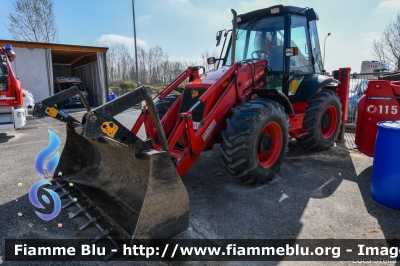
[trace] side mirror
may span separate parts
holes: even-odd
[[[222,29],[220,32],[219,30],[216,34],[216,41],[217,41],[216,45],[217,47],[220,43],[221,38],[222,34]]]
[[[206,59],[206,63],[210,65],[211,64],[215,64],[216,60],[215,57],[210,57]]]
[[[294,56],[298,55],[298,47],[289,47],[291,48],[286,48],[285,52],[286,56]]]

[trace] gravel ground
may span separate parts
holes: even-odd
[[[348,149],[344,143],[339,143],[327,151],[315,153],[303,150],[294,140],[289,143],[289,151],[280,172],[273,181],[265,185],[256,187],[243,185],[229,175],[220,162],[220,154],[217,144],[213,150],[203,153],[183,179],[190,196],[190,227],[175,238],[190,239],[317,239],[387,239],[400,238],[400,213],[380,206],[370,198],[370,181],[372,170],[372,159],[353,149]],[[61,138],[61,148],[65,141],[65,124],[50,118],[28,120],[26,126],[20,130],[0,131],[0,165],[2,170],[0,177],[0,264],[24,265],[28,263],[12,263],[4,261],[4,238],[53,239],[68,239],[89,237],[94,231],[90,229],[82,234],[78,234],[77,227],[85,222],[84,218],[68,219],[68,211],[63,211],[53,220],[46,222],[37,217],[29,200],[28,193],[30,186],[43,178],[34,169],[35,156],[49,143],[48,128]],[[353,262],[281,262],[220,262],[219,265],[242,265],[246,264],[263,265],[347,265]],[[131,126],[138,115],[138,111],[128,110],[116,118],[126,126]],[[30,265],[65,265],[61,262],[29,262]],[[98,265],[98,262],[71,262],[67,265]],[[175,262],[170,264],[179,265],[196,264],[203,265],[216,263],[205,263]],[[107,265],[123,265],[129,262],[110,261]],[[67,110],[78,118],[83,114],[77,110]],[[167,265],[163,262],[144,263],[142,265],[152,264]],[[19,211],[23,216],[18,216]],[[62,222],[62,227],[57,226]]]

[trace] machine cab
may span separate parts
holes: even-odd
[[[313,9],[279,5],[255,11],[237,16],[236,48],[232,49],[232,40],[229,42],[223,62],[224,65],[230,65],[236,62],[244,62],[254,60],[266,60],[272,78],[266,88],[279,90],[289,96],[294,95],[299,85],[306,76],[317,73],[322,74],[323,67],[316,25],[316,21],[318,16]],[[232,53],[234,53],[235,62],[232,62]]]

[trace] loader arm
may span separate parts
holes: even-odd
[[[265,60],[237,62],[221,72],[221,76],[217,76],[214,83],[200,83],[199,79],[194,81],[186,86],[183,91],[195,88],[205,90],[196,103],[187,110],[182,112],[182,105],[185,101],[182,94],[162,120],[163,128],[162,132],[168,133],[168,149],[173,157],[176,161],[176,169],[181,178],[184,176],[208,144],[213,141],[216,133],[229,115],[230,110],[237,104],[241,104],[252,91],[253,89],[264,87],[264,83],[267,68]],[[132,133],[136,133],[140,127],[144,124],[148,138],[152,140],[153,149],[158,150],[166,150],[161,141],[163,137],[159,138],[158,131],[153,129],[153,120],[148,118],[152,115],[145,109],[140,115],[132,129]],[[199,126],[195,129],[193,114],[201,104],[204,104],[204,113]],[[196,69],[190,68],[181,74],[179,80],[196,73]],[[168,90],[159,94],[166,98],[168,92],[172,92],[174,86],[179,86],[174,80],[173,86],[167,86]],[[181,110],[178,111],[178,104],[181,104]],[[210,74],[218,75],[215,72]]]
[[[140,87],[132,91],[91,111],[87,114],[88,120],[85,131],[84,136],[88,138],[96,138],[105,134],[119,142],[129,145],[133,145],[140,150],[147,150],[151,148],[144,142],[129,130],[116,121],[113,117],[140,102],[145,101],[147,109],[155,130],[159,137],[159,141],[164,151],[170,154],[166,137],[155,109],[154,103],[150,95],[144,87]]]
[[[72,97],[78,94],[80,98],[85,107],[86,111],[88,112],[90,111],[90,107],[82,93],[75,85],[69,89],[56,94],[41,101],[35,104],[33,111],[33,115],[38,117],[42,117],[46,115],[46,114],[60,121],[67,123],[71,123],[76,125],[80,125],[81,123],[66,113],[62,111],[54,106],[59,103]]]

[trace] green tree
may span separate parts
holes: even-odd
[[[123,81],[125,82],[121,82],[119,85],[120,88],[123,89],[135,89],[137,86],[138,85],[134,82],[128,81]]]

